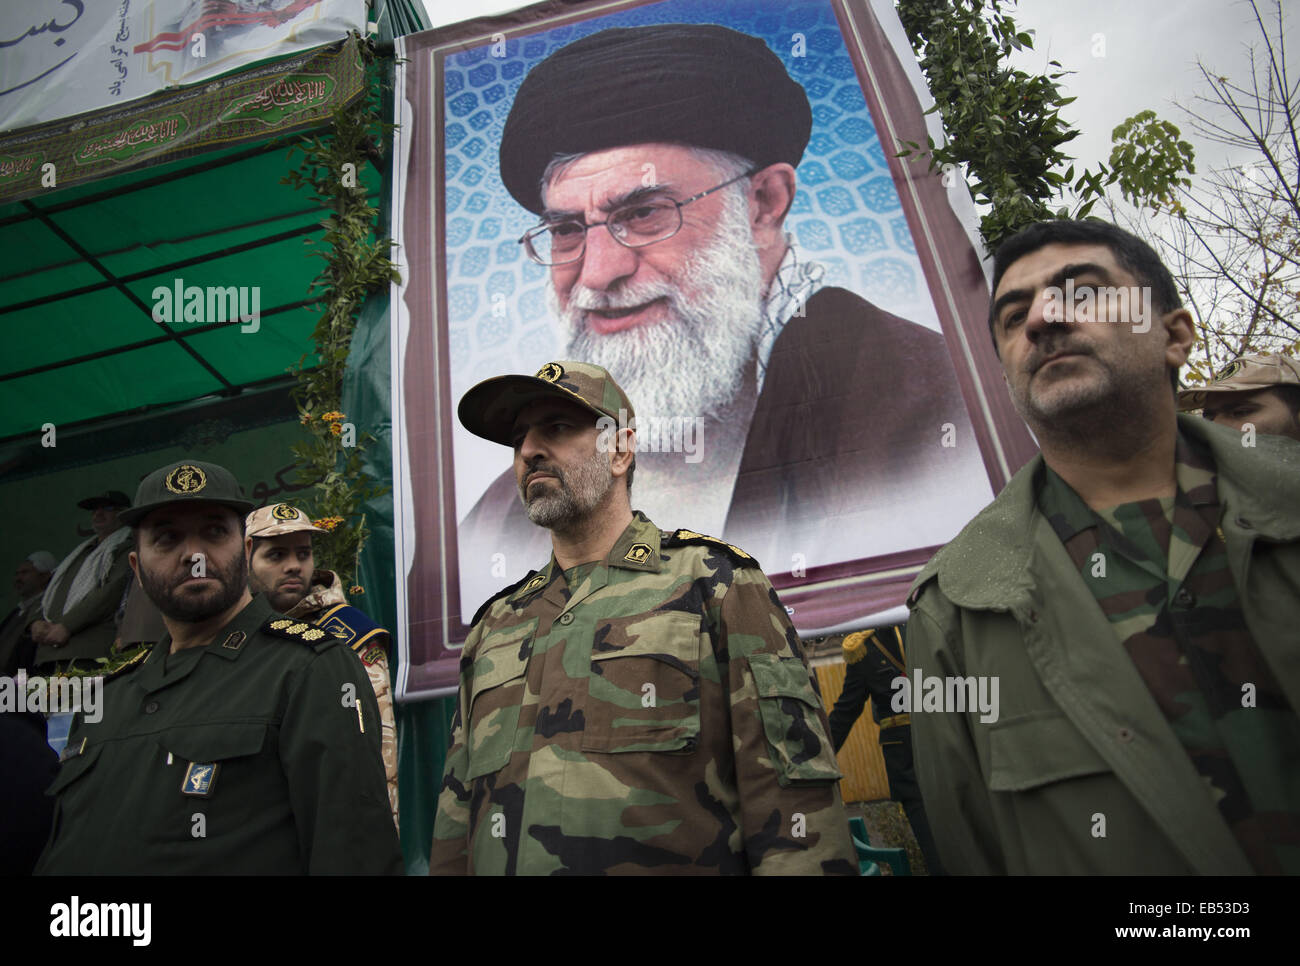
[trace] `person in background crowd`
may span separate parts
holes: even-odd
[[[56,566],[55,558],[47,551],[34,551],[17,566],[14,579],[14,586],[19,602],[0,622],[0,675],[13,676],[19,668],[27,668],[33,664],[36,645],[29,632],[29,625],[39,618],[42,596]]]
[[[83,660],[88,662],[108,655],[117,635],[115,615],[130,578],[128,559],[130,532],[120,523],[119,514],[131,505],[127,496],[119,491],[108,491],[80,500],[78,507],[91,511],[94,536],[84,541],[58,565],[43,595],[41,618],[31,625],[30,633],[37,646],[34,663],[42,667]]]
[[[942,875],[942,866],[931,834],[913,764],[913,751],[909,713],[893,710],[898,691],[893,684],[900,677],[907,678],[902,627],[892,626],[853,633],[844,637],[841,647],[847,664],[843,689],[828,717],[834,750],[839,753],[870,697],[873,717],[879,730],[878,738],[888,778],[890,797],[902,806],[925,860],[928,874]]]
[[[389,797],[395,824],[399,818],[397,744],[388,661],[389,633],[359,609],[349,604],[337,575],[329,570],[315,567],[311,534],[327,532],[302,512],[287,504],[282,503],[252,511],[246,519],[246,534],[252,541],[249,575],[250,591],[266,595],[273,608],[289,617],[303,619],[329,631],[351,648],[364,664],[379,707],[382,731],[382,747]]]

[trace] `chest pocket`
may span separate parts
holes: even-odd
[[[56,796],[92,770],[99,756],[103,749],[103,745],[94,745],[89,747],[82,753],[69,758],[61,762],[57,775],[45,793],[50,796]]]
[[[600,752],[693,751],[699,735],[699,664],[702,645],[700,615],[671,611],[610,620],[600,624],[593,647],[584,718],[583,750]]]
[[[1064,780],[1111,771],[1106,762],[1062,713],[1050,712],[1005,719],[989,729],[990,766],[989,789],[996,792],[1024,792]]]
[[[201,726],[176,727],[164,732],[158,739],[163,751],[172,756],[177,794],[196,799],[214,799],[225,788],[238,779],[239,760],[258,755],[267,743],[268,725],[263,722],[207,722]],[[240,794],[247,794],[247,789],[242,789]]]
[[[467,780],[496,772],[505,766],[511,755],[517,732],[521,705],[525,696],[528,653],[524,645],[530,633],[531,627],[526,625],[499,640],[495,635],[476,656],[471,679],[466,738],[468,759]]]

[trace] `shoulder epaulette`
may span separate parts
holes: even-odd
[[[318,646],[324,643],[337,643],[339,638],[309,622],[281,616],[272,616],[261,626],[260,631],[308,645]]]
[[[530,571],[526,575],[516,582],[506,587],[485,601],[477,610],[470,623],[471,627],[477,624],[493,603],[512,594],[533,578],[541,574],[536,571]]]
[[[866,642],[871,632],[867,631],[859,631],[847,635],[842,642],[842,651],[847,664],[855,664],[867,656]]]
[[[338,637],[351,648],[359,653],[366,650],[380,638],[388,635],[387,630],[378,624],[363,611],[348,604],[339,604],[328,608],[314,617],[313,623]]]
[[[720,539],[684,529],[678,529],[661,540],[661,546],[672,547],[686,545],[700,545],[722,550],[736,563],[746,566],[759,567],[758,562],[750,555],[739,548]]]

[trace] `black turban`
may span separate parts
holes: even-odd
[[[672,142],[725,151],[749,158],[760,167],[780,162],[798,165],[811,133],[811,112],[805,90],[789,76],[782,62],[761,39],[715,25],[667,24],[603,30],[565,46],[534,67],[521,85],[504,127],[500,150],[501,179],[513,197],[530,212],[541,213],[540,179],[555,155],[583,153],[648,142]]]

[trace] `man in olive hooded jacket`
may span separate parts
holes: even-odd
[[[1193,343],[1191,319],[1154,252],[1132,236],[1099,222],[1051,222],[1030,227],[996,251],[990,325],[1013,400],[1043,449],[917,577],[909,600],[909,692],[918,776],[944,866],[954,873],[1250,874],[1300,872],[1300,509],[1300,445],[1281,437],[1252,437],[1176,414],[1176,374]]]

